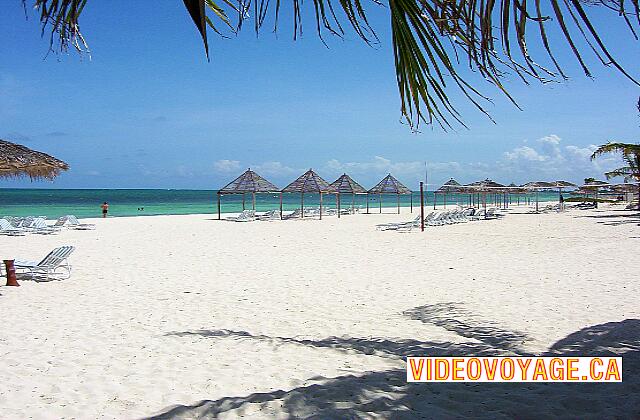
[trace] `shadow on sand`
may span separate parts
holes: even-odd
[[[628,319],[588,327],[573,333],[555,343],[542,355],[583,356],[602,356],[623,355],[623,384],[577,383],[538,384],[524,383],[459,384],[441,383],[407,383],[404,369],[369,372],[360,376],[348,375],[324,380],[320,383],[289,389],[202,401],[191,405],[171,406],[150,419],[214,418],[222,414],[238,416],[250,408],[264,418],[272,415],[294,419],[354,419],[375,417],[409,419],[472,418],[640,418],[640,412],[640,319]],[[276,343],[354,351],[376,356],[402,359],[409,355],[432,356],[527,354],[518,350],[527,337],[523,333],[504,330],[497,326],[480,325],[456,303],[420,306],[406,311],[404,315],[412,319],[440,326],[474,341],[467,343],[456,343],[409,340],[370,339],[347,337],[331,337],[319,340],[305,340],[252,334],[244,331],[220,330],[204,330],[167,333],[171,336],[200,336],[207,339],[227,339],[266,340]]]
[[[640,212],[632,213],[628,210],[619,210],[620,214],[601,214],[579,215],[573,217],[580,218],[586,218],[599,219],[595,222],[606,225],[615,226],[630,224],[640,225]]]

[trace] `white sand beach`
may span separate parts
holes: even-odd
[[[134,217],[87,220],[98,225],[94,231],[65,230],[53,236],[0,237],[0,257],[38,260],[56,246],[74,245],[72,277],[64,281],[36,282],[20,279],[21,287],[0,287],[0,417],[8,419],[109,418],[408,418],[616,418],[640,418],[640,295],[638,246],[640,242],[640,219],[637,213],[603,205],[598,210],[572,210],[561,213],[523,214],[522,208],[509,210],[505,218],[415,230],[407,234],[375,230],[375,224],[412,219],[410,214],[357,215],[313,220],[240,223],[217,221],[213,215]],[[545,354],[571,355],[624,354],[623,384],[406,384],[404,356]]]

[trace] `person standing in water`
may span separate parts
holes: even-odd
[[[102,217],[105,218],[107,217],[108,210],[109,208],[109,204],[106,202],[105,202],[101,205],[102,211]]]

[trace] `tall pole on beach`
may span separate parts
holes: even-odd
[[[337,214],[339,219],[340,217],[340,212],[341,214],[340,205],[341,202],[340,193],[337,193],[336,195],[337,205]]]
[[[280,192],[280,219],[283,220],[283,194],[284,193]]]
[[[323,199],[322,201],[323,197],[322,192],[320,192],[320,220],[322,220],[322,215]]]
[[[424,195],[423,191],[424,185],[423,187],[423,182],[420,182],[420,206],[421,226],[421,231],[424,231]]]
[[[400,195],[398,192],[397,197],[397,211],[399,215],[400,213]]]
[[[218,191],[217,194],[217,202],[218,220],[222,219],[221,218],[221,203],[220,199],[221,199],[220,195],[221,195]]]

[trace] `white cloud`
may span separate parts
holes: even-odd
[[[213,165],[215,170],[218,172],[226,173],[233,172],[237,172],[241,167],[239,161],[235,160],[222,159],[215,161]]]
[[[528,146],[522,146],[513,149],[512,151],[505,152],[504,155],[507,160],[512,161],[522,160],[529,161],[536,161],[540,162],[548,159],[548,156],[542,155],[532,148]]]
[[[275,176],[290,175],[296,173],[300,171],[285,165],[278,161],[267,161],[257,165],[253,165],[252,167],[255,171],[261,175],[266,176]]]
[[[375,156],[372,160],[364,162],[341,162],[336,159],[329,160],[325,165],[325,169],[333,174],[338,174],[344,172],[355,174],[371,174],[384,175],[388,173],[392,173],[399,176],[406,175],[414,175],[418,173],[424,173],[424,162],[418,161],[394,162],[389,159],[379,156]]]

